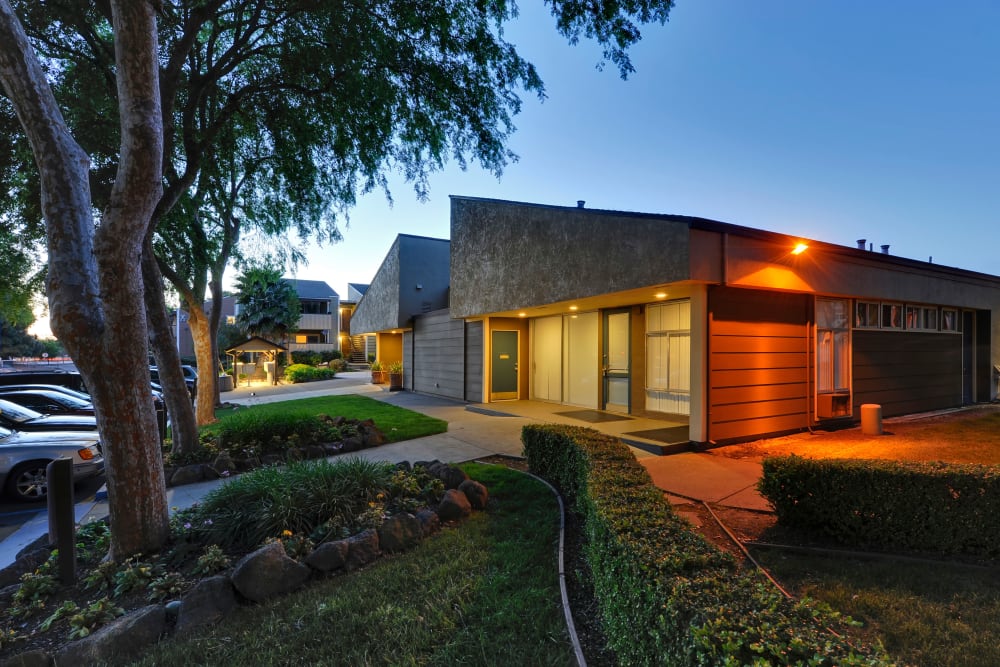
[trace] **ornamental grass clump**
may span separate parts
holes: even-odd
[[[308,536],[314,541],[340,538],[364,528],[377,526],[388,512],[404,509],[411,510],[437,501],[444,489],[423,471],[409,472],[400,470],[390,463],[349,458],[333,461],[322,460],[295,462],[283,468],[267,467],[244,474],[208,494],[200,505],[177,514],[175,525],[184,538],[203,544],[216,544],[226,549],[251,549],[269,539],[286,534]]]

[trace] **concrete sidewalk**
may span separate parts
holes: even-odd
[[[503,412],[504,404],[475,405],[403,391],[391,392],[370,383],[370,376],[366,371],[340,374],[335,380],[299,385],[241,387],[224,395],[224,400],[250,406],[269,402],[336,394],[361,394],[447,421],[448,432],[386,445],[349,454],[370,460],[401,461],[436,460],[457,463],[495,455],[522,456],[523,449],[520,439],[522,426],[533,423],[575,423],[555,414],[558,405],[551,410],[535,407],[530,417]],[[645,466],[657,486],[680,499],[692,499],[750,509],[767,509],[767,505],[754,489],[760,475],[760,463],[735,460],[703,453],[687,453],[656,457],[640,449],[631,448],[639,462]],[[18,552],[47,531],[47,513],[43,510],[0,543],[0,568],[12,563]],[[227,480],[215,480],[168,489],[168,505],[174,510],[188,507]],[[76,510],[77,520],[90,520],[106,516],[108,509],[105,502],[92,499],[78,504]],[[601,424],[587,425],[600,431]]]

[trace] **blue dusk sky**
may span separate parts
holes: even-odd
[[[363,198],[352,213],[341,244],[312,248],[297,277],[324,280],[343,295],[348,282],[370,283],[397,233],[449,237],[449,194],[571,206],[582,198],[588,208],[691,215],[851,246],[860,238],[891,246],[891,254],[1000,275],[1000,6],[996,1],[843,2],[679,0],[666,26],[648,25],[631,57],[637,72],[623,82],[612,64],[599,71],[600,50],[585,40],[572,47],[558,36],[542,2],[522,0],[519,20],[507,26],[506,35],[537,68],[546,85],[547,100],[526,96],[509,147],[520,156],[498,179],[472,163],[464,173],[454,162],[432,177],[429,200],[420,202],[403,179],[392,180],[393,207],[377,192]]]

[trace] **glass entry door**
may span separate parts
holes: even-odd
[[[603,375],[603,410],[628,413],[630,409],[630,313],[627,309],[618,311],[609,311],[604,314]]]

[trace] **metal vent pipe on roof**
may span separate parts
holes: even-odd
[[[577,200],[577,208],[584,208],[585,206],[585,200]]]
[[[858,239],[856,242],[858,250],[859,249],[860,249],[864,250],[866,246],[866,239]]]
[[[889,244],[884,244],[880,246],[881,248],[882,254],[889,254],[889,250],[890,246]]]

